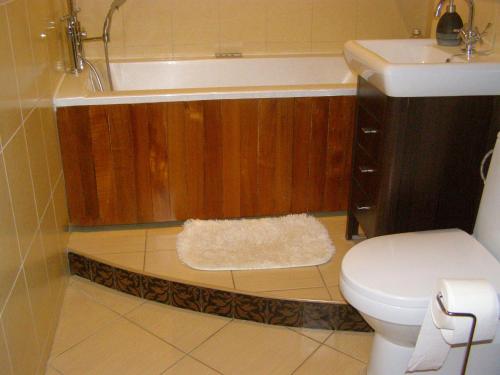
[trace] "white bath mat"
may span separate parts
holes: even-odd
[[[229,220],[188,220],[184,225],[183,231],[177,237],[177,250],[179,258],[190,267],[202,270],[240,270],[282,268],[318,265],[327,262],[334,253],[335,249],[324,226],[316,218],[303,214],[272,218]]]

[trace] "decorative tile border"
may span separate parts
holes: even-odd
[[[110,288],[145,299],[189,310],[232,318],[282,326],[365,332],[371,332],[371,328],[356,310],[352,306],[345,304],[299,301],[260,297],[234,292],[225,291],[172,281],[137,273],[111,266],[69,251],[68,256],[71,273]]]

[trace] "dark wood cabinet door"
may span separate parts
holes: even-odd
[[[389,98],[361,78],[358,86],[358,101],[354,155],[354,166],[351,176],[372,201],[370,213],[360,212],[357,208],[365,197],[351,194],[347,238],[357,233],[357,225],[361,224],[368,237],[394,233],[449,228],[459,228],[472,233],[483,187],[479,171],[481,160],[494,140],[495,130],[499,128],[498,99],[490,96],[474,97]],[[361,173],[360,168],[373,166],[377,173]]]

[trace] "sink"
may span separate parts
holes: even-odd
[[[350,68],[356,73],[370,82],[388,96],[399,97],[465,96],[488,95],[500,95],[500,54],[476,55],[469,61],[463,56],[455,56],[462,51],[457,47],[439,47],[434,39],[402,39],[398,40],[364,40],[348,41],[344,47],[345,58]]]

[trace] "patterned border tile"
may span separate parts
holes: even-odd
[[[232,318],[282,326],[368,332],[372,330],[356,309],[349,305],[343,304],[285,300],[248,295],[192,285],[158,278],[129,271],[111,266],[75,253],[69,252],[68,256],[71,273],[108,287],[139,297],[180,308]]]

